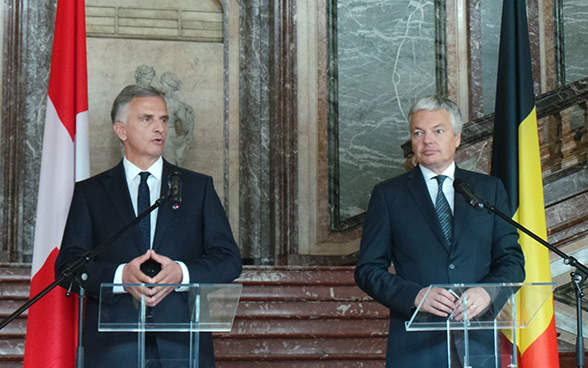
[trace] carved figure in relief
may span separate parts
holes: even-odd
[[[179,100],[176,94],[181,88],[181,81],[174,73],[168,72],[164,72],[160,78],[161,86],[161,90],[165,95],[165,99],[168,109],[169,118],[168,123],[169,130],[167,143],[164,149],[163,156],[171,162],[177,165],[181,165],[186,156],[194,131],[195,116],[193,108],[189,105]]]
[[[138,67],[137,67],[135,71],[135,78],[136,84],[137,84],[144,86],[150,86],[156,74],[154,68],[146,65],[142,65]]]
[[[165,72],[161,75],[159,86],[155,80],[156,72],[154,68],[146,65],[141,65],[136,68],[135,73],[135,83],[144,86],[152,86],[160,90],[165,96],[169,116],[168,125],[169,131],[163,153],[163,157],[173,164],[181,166],[187,154],[194,130],[195,118],[193,107],[180,100],[176,93],[181,90],[182,83],[178,76],[171,72]]]

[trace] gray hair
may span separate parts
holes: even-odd
[[[435,111],[444,110],[448,112],[450,116],[450,122],[454,132],[454,134],[458,134],[462,132],[463,120],[458,106],[452,101],[444,97],[436,95],[431,95],[420,98],[410,109],[408,114],[409,130],[412,117],[416,112],[425,110],[426,111]]]
[[[116,98],[111,109],[111,119],[113,124],[117,122],[127,123],[126,122],[128,111],[128,106],[133,99],[137,97],[158,97],[164,100],[164,94],[157,89],[151,86],[145,86],[137,84],[125,86]]]

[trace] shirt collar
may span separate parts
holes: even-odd
[[[125,170],[125,174],[127,182],[131,182],[135,177],[139,175],[140,172],[145,171],[140,169],[132,163],[125,157],[123,159],[123,165]],[[163,161],[161,155],[157,161],[150,166],[147,170],[150,174],[160,181],[162,177]]]
[[[420,168],[424,178],[426,182],[430,180],[439,175],[431,170],[421,165],[419,165]],[[455,170],[455,163],[453,160],[452,163],[443,171],[441,175],[444,175],[448,177],[453,181],[454,180]]]

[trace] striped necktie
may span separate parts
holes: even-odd
[[[435,206],[436,212],[444,234],[450,247],[452,245],[453,229],[453,216],[449,204],[445,195],[443,191],[443,183],[447,176],[441,175],[434,177],[438,182],[438,189]]]

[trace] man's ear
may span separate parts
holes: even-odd
[[[455,146],[456,148],[460,146],[461,142],[461,133],[457,133],[456,135],[455,133],[455,138],[456,146]]]
[[[122,142],[125,142],[127,137],[126,130],[126,125],[121,122],[116,122],[113,126],[114,131],[115,133],[119,138]]]

